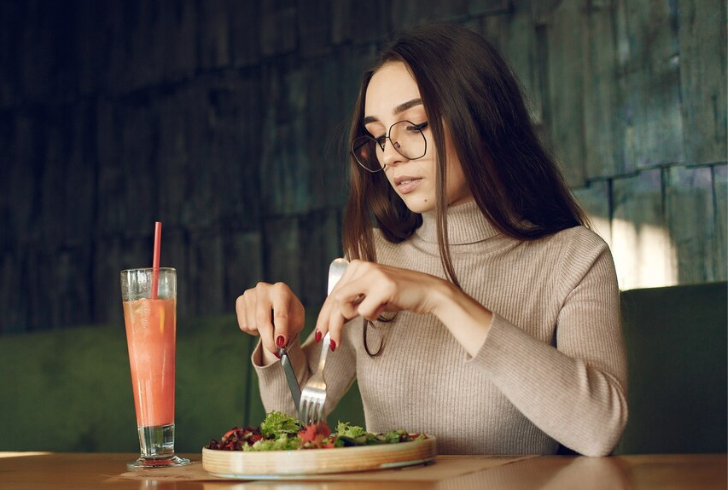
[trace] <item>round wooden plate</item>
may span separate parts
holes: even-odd
[[[433,460],[436,455],[436,441],[434,437],[429,436],[425,440],[368,446],[301,450],[250,452],[202,449],[202,465],[205,470],[216,476],[235,478],[275,478],[321,474],[366,471],[422,464]]]

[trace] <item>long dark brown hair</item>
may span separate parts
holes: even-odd
[[[555,162],[538,139],[529,116],[518,81],[508,65],[492,45],[479,35],[461,26],[446,24],[430,24],[403,32],[383,50],[374,66],[364,73],[352,120],[349,142],[367,133],[363,123],[366,91],[373,74],[386,63],[400,61],[406,65],[417,83],[437,154],[436,213],[438,243],[442,265],[449,280],[459,287],[449,251],[445,194],[446,174],[444,132],[446,127],[473,197],[483,215],[503,234],[519,240],[535,240],[578,225],[589,225],[586,215],[576,202]],[[383,172],[371,173],[361,169],[352,156],[350,160],[350,189],[343,226],[343,247],[347,258],[377,261],[373,240],[373,220],[387,241],[398,243],[409,238],[422,223],[421,215],[410,211],[392,188]],[[364,337],[366,347],[366,323]]]

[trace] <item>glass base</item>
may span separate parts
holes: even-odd
[[[189,464],[189,460],[174,455],[175,424],[166,424],[168,425],[139,427],[138,430],[141,453],[140,458],[126,465],[129,469],[137,469],[182,466]]]
[[[130,469],[139,469],[158,468],[167,467],[184,466],[190,464],[189,459],[173,456],[172,457],[159,459],[160,458],[149,458],[139,457],[136,461],[128,463],[127,466]]]

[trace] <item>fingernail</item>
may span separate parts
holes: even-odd
[[[274,352],[274,355],[279,359],[281,359],[281,357],[279,353],[278,352]]]
[[[285,343],[286,344],[284,336],[280,335],[276,338],[276,344],[278,348],[282,348],[285,347]]]
[[[336,343],[332,338],[330,341],[330,348],[332,352],[335,351],[336,347]]]
[[[322,337],[321,331],[317,330],[315,332],[315,342],[318,343],[321,341]]]

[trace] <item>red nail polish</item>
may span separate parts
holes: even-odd
[[[280,335],[276,338],[276,344],[278,348],[283,348],[285,345],[286,344],[284,336]]]
[[[332,338],[330,341],[330,348],[332,352],[335,351],[336,347],[336,343]]]
[[[315,332],[315,342],[318,343],[321,341],[322,337],[321,331],[317,330]]]
[[[281,359],[281,357],[279,353],[278,352],[274,352],[274,355],[279,359]]]

